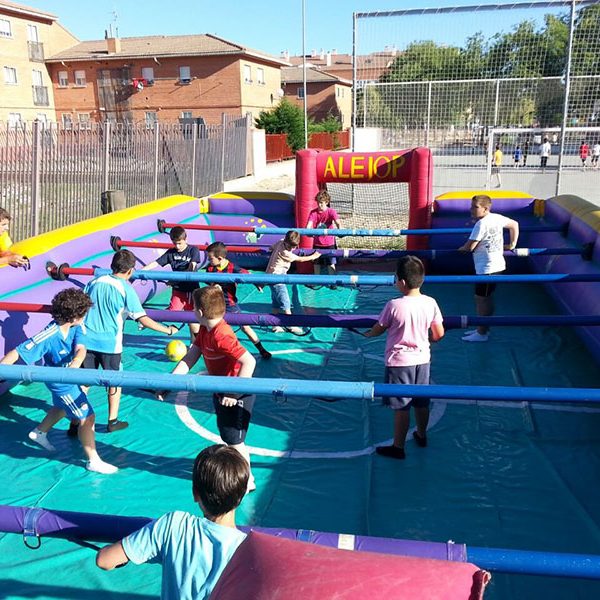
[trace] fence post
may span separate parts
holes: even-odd
[[[110,159],[110,146],[111,128],[111,124],[109,121],[105,121],[102,125],[104,134],[103,141],[103,164],[102,168],[103,170],[102,174],[103,186],[102,191],[109,191],[109,181]]]
[[[158,199],[158,182],[159,160],[159,122],[155,120],[154,125],[154,192],[153,199]]]
[[[32,122],[32,160],[33,158],[31,181],[31,199],[32,203],[31,218],[31,236],[37,236],[40,232],[41,193],[40,186],[41,154],[41,123],[37,119]]]
[[[195,190],[196,168],[196,160],[197,144],[198,130],[199,126],[196,120],[192,125],[192,134],[193,138],[192,151],[192,157],[191,180],[191,195],[195,197]]]
[[[494,120],[493,125],[494,127],[498,126],[499,104],[500,81],[501,80],[497,79],[496,82],[495,102],[494,113]]]
[[[222,138],[221,157],[221,185],[222,189],[224,188],[225,178],[225,153],[226,141],[225,136],[227,120],[225,113],[222,113],[221,120],[221,134]]]
[[[428,97],[427,112],[427,116],[425,136],[425,147],[429,147],[429,140],[430,124],[431,110],[432,88],[432,83],[430,80],[428,83]]]
[[[489,190],[491,186],[491,181],[492,159],[494,150],[494,138],[496,133],[495,129],[490,129],[488,137],[488,145],[486,159],[486,180],[485,189]]]

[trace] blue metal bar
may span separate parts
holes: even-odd
[[[600,579],[600,556],[596,555],[558,553],[548,552],[476,547],[467,547],[467,560],[482,568],[495,572],[511,573],[592,579]]]
[[[295,396],[358,399],[368,399],[393,396],[459,399],[496,400],[500,401],[579,402],[600,403],[600,388],[529,388],[493,386],[404,385],[388,384],[375,384],[371,382],[317,381],[286,379],[246,378],[186,375],[175,376],[166,373],[101,371],[86,369],[75,369],[21,365],[0,365],[0,378],[28,382],[35,381],[109,387],[144,388],[159,390],[188,391],[207,393],[240,393],[273,395],[277,397]]]
[[[395,250],[347,249],[320,249],[318,250],[321,255],[338,257],[343,258],[398,258],[409,255],[416,256],[420,258],[433,259],[442,255],[452,255],[459,254],[459,249],[439,249],[417,250]],[[511,257],[511,256],[522,257],[537,255],[584,255],[584,248],[516,248],[511,251],[504,251],[504,256]],[[301,256],[306,256],[311,254],[316,250],[312,249],[298,249],[293,252]],[[259,254],[270,254],[267,250]]]
[[[302,235],[313,236],[320,236],[325,235],[338,237],[351,236],[372,237],[370,236],[393,237],[408,235],[431,235],[454,234],[466,234],[471,233],[472,228],[464,227],[460,228],[407,229],[342,229],[292,228]],[[520,227],[521,231],[536,232],[562,232],[566,228],[562,225],[534,225]],[[259,239],[263,235],[272,234],[285,235],[291,228],[269,227],[258,227],[254,229]]]
[[[302,285],[323,285],[356,286],[360,285],[391,286],[395,285],[395,276],[355,275],[278,275],[262,273],[240,274],[227,273],[187,272],[175,272],[147,270],[138,270],[133,273],[131,279],[136,280],[180,281],[190,282],[194,281],[208,283],[230,283],[264,285],[271,285],[279,283]],[[595,282],[600,281],[600,274],[528,274],[506,275],[453,275],[425,276],[425,283],[437,284],[456,283],[526,283],[567,282]],[[97,268],[92,271],[95,277],[112,273],[109,269]]]

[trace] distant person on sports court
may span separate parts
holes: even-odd
[[[41,332],[22,343],[5,355],[0,364],[14,364],[20,359],[30,366],[43,358],[45,366],[55,367],[80,368],[87,350],[84,345],[81,324],[92,303],[88,295],[80,289],[68,288],[55,295],[51,304],[51,314],[53,319]],[[47,438],[49,430],[65,416],[78,424],[78,435],[87,458],[86,469],[107,475],[117,472],[118,468],[103,461],[97,453],[95,441],[95,415],[84,390],[79,385],[66,383],[46,383],[52,395],[53,407],[48,411],[44,419],[28,434],[29,438],[50,452],[57,450]]]
[[[492,161],[492,176],[497,176],[497,187],[501,187],[501,177],[500,170],[502,165],[503,157],[503,153],[500,147],[500,145],[496,145]]]
[[[293,253],[294,249],[298,248],[300,241],[300,235],[296,230],[291,230],[286,233],[285,238],[277,242],[271,247],[272,253],[265,272],[268,274],[287,275],[292,262],[304,262],[313,261],[321,257],[320,253],[316,252],[308,256],[299,256]],[[270,285],[271,290],[273,314],[284,314],[291,315],[291,303],[287,287],[284,283]],[[288,330],[297,335],[301,335],[304,331],[299,327],[289,327]],[[284,328],[276,325],[272,330],[277,333],[283,332]]]
[[[396,272],[396,284],[403,296],[387,302],[376,323],[364,336],[375,337],[387,332],[385,352],[385,382],[395,384],[422,384],[426,385],[430,383],[430,342],[436,342],[444,336],[443,318],[437,302],[432,298],[421,293],[420,289],[424,280],[425,270],[422,262],[419,258],[410,255],[401,258],[398,262]],[[405,459],[404,446],[410,423],[410,407],[414,408],[416,427],[413,437],[419,447],[426,447],[430,398],[391,397],[383,399],[394,411],[394,436],[392,445],[377,447],[376,451],[379,455],[399,459]]]
[[[206,271],[210,273],[238,273],[245,274],[250,273],[245,269],[238,267],[231,261],[227,257],[227,247],[221,242],[217,241],[209,245],[206,249],[208,264]],[[235,282],[219,283],[223,292],[226,305],[226,312],[236,314],[241,313],[237,298],[237,286]],[[256,332],[249,325],[244,325],[240,328],[258,350],[262,358],[266,360],[270,359],[272,355],[263,346]]]
[[[13,244],[8,231],[10,226],[11,216],[9,212],[3,208],[0,207],[0,265],[9,265],[13,267],[25,267],[29,264],[29,260],[25,257],[19,254],[14,253],[9,250]]]
[[[593,145],[592,150],[591,165],[597,169],[600,161],[600,143],[597,142]]]
[[[550,143],[547,137],[545,137],[540,147],[540,165],[543,171],[547,167],[548,158],[550,157],[552,148]]]
[[[582,164],[582,168],[584,168],[585,169],[590,150],[589,146],[585,140],[583,140],[580,146],[579,150],[579,154]]]
[[[517,168],[520,166],[521,161],[523,157],[523,153],[520,145],[517,145],[514,152],[513,156],[514,160],[514,167]]]
[[[226,309],[223,291],[217,286],[207,286],[196,290],[193,294],[194,310],[200,326],[195,340],[185,357],[178,363],[173,371],[173,375],[186,375],[202,356],[209,375],[231,377],[252,378],[257,361],[239,342],[231,327],[224,319]],[[254,394],[214,393],[213,404],[217,417],[217,425],[221,438],[226,444],[235,448],[246,460],[250,466],[250,455],[245,442],[255,400]],[[252,491],[257,487],[251,472],[247,491]],[[155,394],[159,400],[163,400],[168,390]]]
[[[526,138],[524,143],[523,146],[523,166],[525,167],[527,163],[528,153],[529,155],[530,143],[529,138]]]
[[[496,213],[492,213],[492,199],[486,195],[476,195],[472,197],[471,210],[471,216],[476,222],[468,239],[458,250],[462,252],[472,252],[476,275],[498,275],[504,273],[506,266],[503,250],[513,250],[516,246],[519,235],[519,226],[518,222]],[[496,287],[496,283],[482,283],[475,286],[475,300],[477,315],[482,316],[490,316],[494,314],[493,294]],[[473,342],[488,342],[489,326],[478,326],[476,330],[468,332],[462,337],[462,341]],[[508,229],[510,236],[510,242],[504,245],[503,229]]]
[[[129,282],[134,270],[136,259],[130,250],[119,250],[114,255],[111,262],[112,274],[99,276],[93,279],[85,286],[84,291],[89,294],[93,304],[84,321],[86,331],[85,340],[87,351],[83,366],[90,369],[98,369],[101,365],[104,370],[121,371],[121,360],[123,348],[123,333],[125,320],[129,317],[135,320],[142,326],[171,336],[179,330],[173,325],[166,326],[155,321],[146,315],[139,298]],[[114,432],[128,427],[128,422],[118,420],[118,414],[121,396],[121,388],[107,387],[109,411],[107,432]],[[76,431],[72,426],[69,435],[75,435]]]
[[[170,266],[173,272],[179,272],[196,271],[201,262],[201,256],[198,247],[187,244],[187,235],[185,229],[180,226],[175,226],[170,230],[169,235],[174,246],[167,251],[154,261],[145,266],[142,270],[151,270],[160,267]],[[172,289],[171,299],[167,309],[174,311],[193,311],[192,295],[193,291],[199,287],[198,282],[173,281],[171,285]],[[197,323],[189,323],[191,343],[193,343],[199,327]]]
[[[245,495],[249,476],[248,465],[242,456],[232,448],[224,445],[213,445],[201,451],[195,459],[192,474],[192,495],[204,516],[198,517],[183,511],[169,512],[119,541],[100,549],[96,556],[96,565],[103,570],[111,570],[130,561],[136,564],[148,562],[160,562],[162,566],[162,583],[161,598],[172,600],[207,600],[225,568],[246,535],[236,529],[235,512]]]
[[[330,207],[331,197],[327,190],[320,190],[316,195],[315,200],[318,206],[310,212],[306,226],[308,228],[324,229],[341,228],[340,220],[336,211]],[[327,235],[313,237],[313,248],[317,250],[335,250],[337,247],[335,236]],[[326,266],[329,275],[334,275],[336,270],[336,256],[323,255],[318,259],[316,264],[322,266]],[[318,267],[317,272],[322,271]],[[333,290],[336,286],[330,286]]]

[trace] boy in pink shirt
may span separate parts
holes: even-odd
[[[325,229],[340,228],[340,222],[336,211],[329,206],[331,199],[329,193],[325,190],[320,190],[315,198],[318,207],[310,211],[306,227],[309,228],[321,228]],[[335,236],[328,235],[314,236],[313,248],[317,250],[324,249],[337,249]],[[322,256],[317,263],[319,265],[327,266],[328,274],[333,276],[335,273],[336,257],[332,256]]]
[[[385,382],[396,384],[430,384],[430,341],[435,342],[443,337],[444,331],[442,315],[436,301],[420,292],[425,273],[422,261],[415,256],[405,256],[398,261],[396,273],[397,285],[403,296],[392,300],[387,303],[374,326],[366,333],[364,337],[376,337],[387,331],[387,337],[385,351]],[[383,400],[394,410],[394,432],[393,445],[377,447],[376,452],[383,456],[399,459],[405,459],[404,446],[410,423],[410,407],[413,406],[415,411],[416,429],[413,436],[418,446],[423,447],[427,445],[426,433],[429,417],[430,398],[388,397]]]

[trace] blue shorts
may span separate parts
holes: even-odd
[[[416,365],[390,367],[386,365],[385,372],[385,382],[393,384],[426,385],[430,384],[430,363]],[[430,404],[430,398],[392,397],[387,397],[383,399],[385,405],[389,406],[395,410],[409,410],[411,406],[419,408],[427,408]]]
[[[63,392],[59,394],[55,392],[52,393],[52,400],[53,406],[65,411],[67,417],[71,420],[80,421],[95,413],[92,407],[89,403],[86,394],[77,386],[73,386],[73,391],[70,393]]]
[[[281,311],[286,312],[291,310],[291,304],[289,295],[288,290],[286,284],[279,283],[281,284],[275,284],[271,286],[272,307]]]

